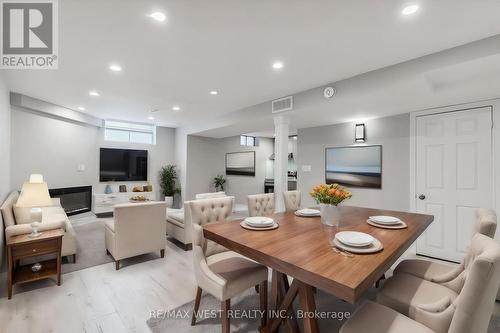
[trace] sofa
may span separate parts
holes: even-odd
[[[62,242],[62,256],[73,256],[73,262],[76,262],[77,245],[76,238],[76,234],[65,212],[60,203],[59,199],[52,199],[53,206],[41,207],[42,211],[42,220],[38,231],[57,229],[60,228],[64,230],[64,234]],[[21,214],[24,219],[29,209],[20,209],[15,206],[19,197],[19,191],[14,191],[9,194],[7,198],[0,207],[2,217],[5,229],[5,238],[8,239],[13,236],[32,233],[30,224],[25,221],[21,222]]]
[[[119,204],[114,206],[114,220],[105,222],[105,238],[106,250],[111,254],[115,261],[116,270],[120,269],[120,260],[147,253],[159,251],[162,258],[164,257],[166,241],[165,234],[166,202],[147,202],[143,203],[135,203]]]

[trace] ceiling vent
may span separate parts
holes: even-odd
[[[272,113],[278,113],[292,110],[293,108],[293,96],[289,96],[287,97],[286,97],[275,100],[272,101]]]

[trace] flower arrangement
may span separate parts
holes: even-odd
[[[318,203],[336,206],[343,202],[343,201],[348,199],[352,197],[352,193],[345,188],[337,184],[321,184],[314,187],[310,193],[311,197],[313,197]]]

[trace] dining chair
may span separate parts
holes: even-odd
[[[431,332],[467,333],[472,332],[478,333],[487,332],[495,301],[495,296],[500,284],[500,245],[494,240],[482,234],[477,234],[473,237],[466,261],[466,274],[461,274],[464,279],[463,285],[460,289],[458,296],[453,299],[449,297],[445,297],[435,302],[426,302],[412,305],[407,314],[395,310],[383,304],[378,304],[371,302],[364,303],[340,329],[340,333],[348,333],[371,332],[376,333],[389,332],[393,333],[398,332],[426,333]],[[398,290],[401,293],[409,294],[404,288],[415,288],[410,284],[400,284]],[[403,273],[398,276],[408,276],[414,279],[419,279],[414,276]],[[424,285],[432,282],[421,279]],[[430,288],[425,287],[426,293],[431,292]],[[424,297],[418,296],[418,300],[423,301]],[[396,277],[388,278],[388,282]]]
[[[192,228],[194,268],[197,284],[198,284],[191,325],[196,325],[196,315],[200,306],[202,291],[209,293],[221,302],[222,333],[230,332],[230,299],[248,289],[258,286],[260,297],[260,308],[263,314],[267,313],[267,290],[268,268],[248,259],[214,242],[205,239],[203,233],[203,225],[225,221],[229,221],[232,210],[233,201],[232,197],[216,198],[190,201],[185,203],[190,216]],[[265,314],[261,319],[261,326],[265,326],[267,318]]]
[[[247,197],[248,209],[250,217],[257,216],[265,216],[269,215],[274,214],[275,200],[275,193],[268,193],[264,194],[248,195]]]
[[[283,194],[285,207],[285,211],[295,211],[299,209],[300,209],[301,201],[301,193],[298,189],[293,191],[285,191]]]
[[[452,274],[456,266],[436,262],[432,262],[428,260],[416,259],[407,259],[409,260],[404,260],[394,269],[394,274],[406,273],[432,282],[435,277],[446,276],[446,274]],[[476,210],[476,222],[474,226],[474,235],[479,233],[494,239],[497,226],[497,217],[495,211],[485,208],[480,208]],[[500,288],[495,299],[500,301]]]

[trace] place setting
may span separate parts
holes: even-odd
[[[274,221],[272,218],[261,216],[257,216],[253,217],[248,217],[244,219],[244,220],[240,222],[240,226],[246,229],[251,230],[257,231],[272,230],[278,228],[279,226],[278,222]]]
[[[407,228],[407,227],[406,223],[399,219],[399,218],[391,216],[370,216],[368,220],[366,222],[371,225],[375,227],[387,229],[402,229]]]
[[[303,217],[320,217],[320,210],[316,209],[306,208],[302,209],[300,209],[295,211],[294,213],[296,216]]]
[[[331,240],[331,244],[336,252],[340,251],[341,254],[366,254],[375,253],[381,251],[383,247],[382,243],[377,239],[370,235],[365,233],[354,231],[342,231],[337,233],[333,239]]]

